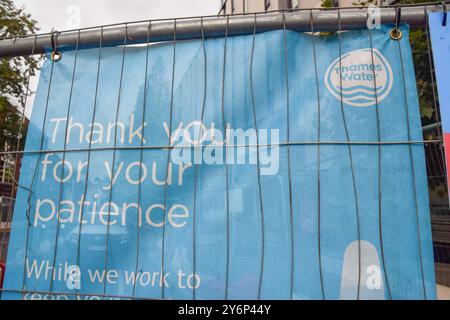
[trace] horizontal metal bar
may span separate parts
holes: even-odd
[[[422,127],[422,129],[424,133],[427,132],[432,131],[438,128],[441,124],[441,122],[436,122],[438,123],[433,123]]]
[[[337,145],[357,145],[378,146],[401,145],[424,145],[440,143],[444,141],[440,139],[436,139],[432,140],[410,140],[388,141],[294,141],[274,143],[258,144],[235,144],[215,145],[215,147],[226,148],[264,148],[294,146]],[[211,145],[197,144],[199,145],[164,145],[158,146],[154,145],[150,146],[126,146],[86,148],[64,149],[31,150],[9,151],[1,151],[0,155],[15,154],[34,155],[39,154],[58,153],[103,151],[122,150],[168,150],[185,149],[210,147]]]
[[[250,14],[231,16],[200,17],[187,19],[155,21],[151,23],[149,42],[171,41],[174,37],[174,28],[176,22],[176,40],[198,39],[202,37],[202,22],[205,37],[219,37],[224,35],[228,20],[228,36],[250,34],[254,31],[255,16],[257,25],[257,32],[269,31],[283,28],[283,14],[287,29],[302,32],[311,31],[311,14],[314,31],[335,31],[338,27],[338,13],[339,11],[341,28],[345,30],[366,28],[367,18],[367,8],[341,8],[337,10],[324,10],[318,9],[278,12]],[[103,27],[103,46],[111,46],[123,44],[126,31],[128,35],[127,44],[135,44],[147,42],[149,22],[139,22]],[[41,54],[51,47],[51,38],[49,34],[23,38],[2,40],[0,44],[0,57],[28,56],[32,53]],[[79,32],[79,47],[93,47],[98,46],[101,34],[101,26],[94,29],[75,30],[63,32],[58,36],[57,42],[59,48],[76,46]],[[413,25],[425,24],[426,20],[425,13],[433,11],[443,11],[443,5],[432,4],[432,5],[402,7],[401,14],[401,22]],[[396,7],[381,7],[381,24],[388,24],[395,23],[396,17]]]

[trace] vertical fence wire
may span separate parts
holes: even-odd
[[[138,188],[138,193],[137,204],[138,204],[136,232],[136,257],[134,275],[133,285],[132,290],[132,297],[136,297],[136,285],[138,277],[140,257],[140,233],[142,214],[141,203],[141,199],[142,185],[143,181],[139,181]],[[152,21],[149,21],[147,30],[146,49],[145,69],[144,88],[144,92],[142,110],[142,123],[145,123],[147,104],[147,97],[148,75],[149,54],[150,42],[150,33],[152,25]],[[145,137],[145,125],[143,125],[142,130],[142,134],[140,155],[139,162],[142,164],[143,162],[143,157],[144,149],[143,149]],[[142,165],[139,165],[139,174],[138,176],[140,180],[142,176]]]
[[[310,20],[311,34],[313,57],[315,77],[315,83],[317,98],[317,163],[317,228],[317,243],[318,259],[319,275],[321,292],[322,300],[325,300],[325,291],[323,277],[322,253],[321,250],[321,199],[320,162],[321,159],[320,154],[320,144],[321,140],[320,136],[321,132],[320,123],[321,125],[321,110],[320,99],[319,80],[317,67],[317,63],[316,50],[314,29],[313,14],[313,10],[310,10]]]
[[[162,241],[161,245],[162,249],[161,256],[162,254],[161,267],[161,298],[164,299],[165,297],[165,235],[166,231],[165,222],[167,210],[167,200],[168,184],[170,165],[170,158],[171,150],[169,147],[167,150],[168,153],[167,156],[166,175],[164,185],[164,202],[162,232]],[[173,49],[172,71],[171,86],[171,95],[170,99],[169,112],[169,124],[168,145],[171,146],[172,144],[171,138],[172,132],[172,118],[174,98],[175,71],[176,65],[176,55],[177,33],[177,20],[174,18]]]
[[[80,262],[81,254],[81,239],[83,222],[84,210],[84,205],[87,192],[88,188],[89,174],[91,155],[92,139],[94,127],[93,125],[91,126],[90,135],[91,139],[89,141],[87,153],[86,178],[85,178],[84,189],[82,195],[82,201],[80,201],[81,209],[79,221],[79,225],[77,245],[76,265],[79,266],[81,272],[81,260]],[[98,100],[99,82],[101,67],[102,56],[103,40],[103,36],[104,28],[101,26],[100,31],[98,55],[97,61],[98,59],[96,74],[96,82],[95,87],[93,107],[93,111],[91,120],[91,124],[95,122],[97,107]],[[77,299],[78,297],[78,287],[75,287],[75,295]]]
[[[51,293],[53,288],[54,274],[57,254],[58,244],[58,239],[60,227],[60,211],[63,191],[64,181],[64,176],[66,155],[66,151],[68,136],[68,129],[69,125],[67,124],[65,130],[63,149],[63,156],[61,170],[61,178],[59,190],[59,196],[57,209],[56,214],[56,231],[54,249],[50,282],[49,290],[49,294]],[[73,88],[74,86],[77,62],[78,56],[78,50],[80,38],[80,31],[78,31],[78,35],[77,40],[74,57],[74,61],[71,80],[68,105],[66,116],[66,119],[69,119],[72,103]]]
[[[392,296],[387,271],[384,250],[382,218],[382,166],[381,157],[382,153],[381,136],[380,116],[379,111],[378,92],[376,79],[375,68],[372,68],[374,90],[375,96],[375,113],[376,117],[377,137],[378,144],[377,149],[377,171],[378,179],[377,183],[378,213],[378,230],[380,246],[381,260],[383,270],[384,280],[388,295],[388,300],[392,299]],[[369,27],[368,30],[369,40],[370,44],[371,60],[372,65],[375,65],[374,59],[373,48],[373,44],[372,31]]]
[[[250,68],[250,86],[252,106],[254,127],[255,128],[256,136],[257,172],[258,198],[259,198],[261,229],[261,250],[259,282],[258,281],[257,299],[260,300],[261,298],[262,284],[264,273],[265,240],[264,212],[262,192],[261,182],[260,161],[259,148],[258,126],[257,124],[256,107],[253,84],[253,70],[254,54],[256,38],[257,22],[257,16],[255,13],[254,18],[254,27],[253,31],[251,51]],[[249,152],[252,152],[251,148],[249,148]]]
[[[198,180],[199,176],[198,173],[199,169],[199,165],[194,163],[194,182],[193,205],[193,239],[192,237],[193,245],[193,273],[194,277],[193,292],[193,299],[196,300],[196,291],[197,280],[196,270],[196,258],[197,260],[196,251],[196,217],[198,184],[199,184]],[[201,43],[203,53],[204,65],[204,71],[203,69],[204,77],[204,85],[202,105],[201,111],[200,124],[200,129],[198,133],[198,139],[197,144],[202,143],[204,134],[203,129],[203,125],[205,109],[206,104],[207,88],[207,56],[205,42],[205,34],[204,29],[203,18],[201,18],[201,32],[202,36]],[[200,146],[201,150],[203,155],[203,146]]]
[[[224,293],[225,300],[228,300],[229,271],[230,269],[230,228],[229,205],[229,174],[228,161],[225,161],[225,177],[226,217],[226,259],[225,282],[225,295]],[[222,68],[221,95],[221,109],[222,121],[223,125],[224,137],[225,159],[227,159],[228,151],[228,145],[227,124],[225,114],[225,91],[226,69],[227,47],[228,33],[229,21],[229,17],[227,17],[226,22],[224,41],[224,51]]]
[[[289,296],[291,300],[293,299],[294,281],[294,259],[295,255],[294,236],[294,222],[293,215],[292,192],[291,163],[291,156],[289,143],[290,139],[290,100],[289,75],[288,70],[289,70],[287,37],[286,26],[286,21],[284,11],[283,14],[283,36],[284,62],[284,66],[286,89],[286,117],[287,139],[287,163],[288,179],[289,201],[290,234],[291,242],[291,261],[290,270],[291,268],[290,277],[290,290]]]
[[[125,31],[121,62],[120,77],[119,84],[117,104],[115,115],[115,128],[114,141],[113,154],[111,168],[111,179],[109,196],[108,205],[108,218],[106,228],[106,234],[105,257],[105,276],[108,272],[109,254],[109,234],[110,228],[111,206],[112,196],[113,194],[115,165],[117,146],[117,127],[120,108],[122,95],[123,77],[127,44],[128,34],[128,26],[129,25],[125,24]],[[105,298],[106,294],[107,280],[105,279],[103,287],[103,295]]]
[[[360,297],[361,273],[361,246],[360,223],[360,218],[358,197],[353,159],[352,146],[348,143],[347,146],[348,148],[349,164],[351,172],[352,182],[352,188],[353,192],[355,209],[357,230],[358,252],[358,268],[357,301]],[[338,29],[337,34],[339,50],[339,66],[340,74],[339,78],[340,84],[340,108],[345,134],[346,142],[349,142],[350,142],[350,138],[344,107],[342,88],[342,54],[341,21],[340,10],[338,7],[337,11],[338,19]]]
[[[408,143],[408,152],[410,161],[411,169],[411,173],[413,192],[415,213],[415,217],[417,229],[418,245],[420,264],[421,279],[422,283],[424,298],[426,301],[427,297],[425,282],[425,278],[423,266],[422,247],[419,216],[418,199],[416,187],[416,182],[414,160],[412,146]],[[407,141],[411,141],[411,137],[410,122],[408,101],[406,84],[405,73],[405,69],[403,59],[401,44],[401,39],[397,40],[398,49],[398,53],[401,67],[402,79],[402,88],[404,100],[404,107],[406,118]],[[397,27],[400,21],[396,21],[396,25]],[[397,20],[399,16],[397,13]]]

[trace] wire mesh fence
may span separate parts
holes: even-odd
[[[175,68],[180,57],[177,53],[177,45],[191,38],[199,39],[205,61],[204,85],[197,88],[201,103],[200,122],[204,120],[206,109],[206,53],[205,44],[209,38],[221,36],[224,42],[222,58],[215,61],[224,71],[227,67],[227,39],[239,34],[249,34],[252,39],[249,77],[254,127],[258,130],[254,91],[252,87],[255,50],[256,34],[273,29],[281,29],[286,40],[286,31],[297,28],[296,21],[312,36],[313,58],[317,79],[316,37],[336,36],[338,40],[337,56],[342,56],[342,36],[350,29],[364,28],[348,19],[347,13],[356,11],[352,8],[303,9],[218,17],[203,17],[137,22],[75,30],[47,35],[34,35],[17,39],[1,39],[28,45],[29,55],[41,54],[46,44],[51,50],[44,59],[51,59],[49,84],[42,127],[46,127],[46,117],[52,83],[53,67],[60,58],[64,58],[66,48],[54,56],[65,42],[67,47],[75,52],[71,72],[72,80],[67,93],[69,97],[65,121],[69,121],[79,52],[87,47],[98,48],[97,60],[93,66],[96,70],[96,82],[91,123],[95,123],[100,70],[103,62],[102,50],[111,46],[120,46],[122,52],[116,106],[110,110],[115,116],[115,129],[111,145],[106,147],[95,147],[90,139],[87,146],[77,148],[67,146],[68,126],[66,126],[64,144],[58,149],[46,149],[44,133],[38,138],[40,147],[35,150],[24,150],[22,137],[26,137],[27,124],[26,106],[30,104],[32,94],[21,102],[20,108],[19,132],[16,146],[1,151],[0,185],[2,218],[0,228],[1,261],[6,264],[7,258],[15,253],[7,252],[13,214],[25,215],[28,219],[25,254],[27,260],[29,233],[35,227],[32,222],[33,208],[31,200],[39,173],[38,165],[49,153],[58,153],[62,160],[62,178],[64,175],[66,156],[84,151],[87,156],[86,174],[84,178],[84,195],[88,192],[88,185],[91,157],[95,152],[112,151],[112,177],[116,166],[117,153],[124,150],[133,150],[139,153],[139,163],[143,162],[144,152],[148,150],[171,150],[178,148],[169,143],[164,145],[144,145],[143,139],[140,145],[126,146],[120,143],[121,138],[117,129],[126,56],[129,49],[136,45],[147,47],[147,54],[142,66],[146,74],[149,67],[148,49],[160,43],[169,43],[173,48],[172,70],[168,71],[170,79],[169,120],[168,132],[172,132]],[[296,141],[291,138],[289,122],[287,118],[287,140],[277,145],[287,150],[287,161],[280,166],[287,166],[290,221],[290,233],[295,234],[293,219],[293,192],[291,154],[294,147],[307,145],[316,147],[318,172],[320,173],[320,150],[322,146],[341,145],[347,149],[355,203],[355,216],[359,239],[361,211],[358,196],[353,159],[360,145],[370,145],[378,150],[377,171],[381,172],[381,156],[384,147],[391,145],[402,145],[407,147],[414,176],[414,158],[411,151],[414,146],[423,146],[425,151],[431,219],[434,245],[433,249],[438,283],[449,286],[450,260],[450,217],[443,140],[427,16],[428,6],[421,4],[404,7],[423,11],[419,20],[411,26],[409,38],[412,49],[420,104],[423,139],[413,139],[408,126],[408,139],[382,140],[380,134],[380,120],[377,107],[378,139],[369,141],[353,141],[346,123],[347,117],[341,102],[341,110],[345,131],[345,139],[341,141],[325,141],[320,139],[320,117],[316,141]],[[106,286],[99,292],[59,292],[54,287],[54,272],[59,246],[57,241],[61,226],[59,222],[55,226],[56,234],[49,291],[29,290],[23,271],[23,290],[1,290],[22,294],[22,299],[28,293],[38,293],[75,296],[93,296],[107,298],[142,299],[151,298],[138,295],[134,284],[130,295],[116,295],[107,293]],[[264,225],[264,195],[259,166],[255,186],[260,210],[261,226],[261,268],[258,276],[257,299],[261,298],[264,269],[265,232]],[[228,299],[229,264],[230,193],[228,165],[225,165],[225,188],[227,220],[226,284],[223,298]],[[194,183],[192,193],[194,210],[193,223],[193,274],[196,274],[196,254],[197,246],[195,208],[199,185],[200,167],[195,164]],[[19,171],[22,160],[26,156],[38,159],[29,185],[19,185]],[[23,189],[27,194],[27,212],[14,211],[16,189]],[[381,18],[394,23],[393,28],[398,28],[402,21],[399,13],[401,6],[387,6],[383,9],[394,9]],[[326,299],[323,280],[321,254],[321,233],[317,233],[321,297]],[[165,254],[167,231],[164,223],[161,236],[162,248],[161,270],[165,269]],[[134,272],[138,272],[140,260],[139,252],[141,229],[137,226],[135,231],[137,250]],[[289,114],[289,108],[295,108],[289,97],[289,65],[286,64],[286,106]],[[77,243],[76,265],[79,265],[83,224],[79,223]],[[108,266],[110,257],[108,253],[110,228],[107,222],[104,264]],[[262,148],[275,146],[256,140],[255,145],[258,159]],[[226,113],[224,101],[225,80],[220,90],[223,121]],[[166,181],[164,185],[163,201],[165,209],[170,190]],[[381,207],[381,181],[377,187],[380,220],[382,216]],[[166,178],[170,171],[170,152],[166,152]],[[294,268],[291,268],[290,298],[293,298]],[[64,182],[60,182],[58,207],[61,207]],[[365,22],[368,13],[366,9],[359,9],[358,14]],[[144,120],[148,110],[144,94],[142,113]],[[384,281],[388,292],[387,297],[391,298],[389,279],[387,275]],[[137,191],[137,203],[141,203],[142,189],[139,183]],[[374,54],[371,31],[368,32],[372,58]],[[108,195],[110,213],[113,190],[112,185]],[[427,298],[422,265],[423,297]],[[235,26],[233,20],[243,17],[247,20]],[[317,83],[317,107],[320,115],[320,97]],[[403,64],[402,50],[399,44],[398,61]],[[320,222],[320,181],[318,186],[319,202],[318,218]],[[287,56],[288,47],[285,39],[282,52]],[[294,239],[292,235],[292,264],[294,264]],[[361,247],[358,251],[358,265],[361,269]],[[164,285],[159,298],[166,298]],[[144,90],[149,87],[148,80],[145,76]],[[192,291],[192,298],[196,299],[195,285]],[[28,92],[31,76],[30,72],[26,91]],[[389,264],[382,261],[383,268],[389,268]],[[441,4],[431,3],[434,10]],[[418,208],[416,203],[415,214],[418,220]],[[416,182],[414,178],[413,189],[416,194]],[[91,138],[95,126],[91,126],[90,133]],[[231,144],[226,147],[243,147]],[[383,247],[380,230],[381,252]],[[420,244],[420,229],[417,234]]]

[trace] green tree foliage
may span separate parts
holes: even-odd
[[[432,87],[432,82],[431,75],[432,77],[431,67],[429,61],[429,57],[428,46],[430,45],[427,38],[427,26],[412,28],[410,32],[410,41],[412,49],[416,76],[422,122],[424,125],[434,123],[437,115],[435,113],[434,100],[433,91],[437,89]],[[401,4],[424,3],[429,1],[427,0],[402,0],[398,2]]]
[[[3,151],[4,145],[15,146],[20,135],[20,122],[22,119],[21,112],[26,98],[30,93],[27,87],[29,76],[35,75],[39,58],[31,57],[18,57],[5,59],[1,59],[0,64],[0,147]],[[19,37],[34,33],[38,30],[36,21],[32,19],[30,15],[25,13],[23,8],[17,8],[11,0],[0,0],[0,38],[12,38]],[[26,132],[25,126],[21,132]]]

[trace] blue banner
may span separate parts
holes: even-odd
[[[27,138],[15,208],[6,271],[3,299],[114,299],[135,297],[177,299],[430,299],[436,298],[424,146],[410,142],[423,140],[411,52],[406,25],[400,42],[390,39],[388,26],[375,31],[361,30],[329,35],[314,35],[281,30],[250,35],[144,46],[64,50],[61,62],[46,61],[42,69]]]

